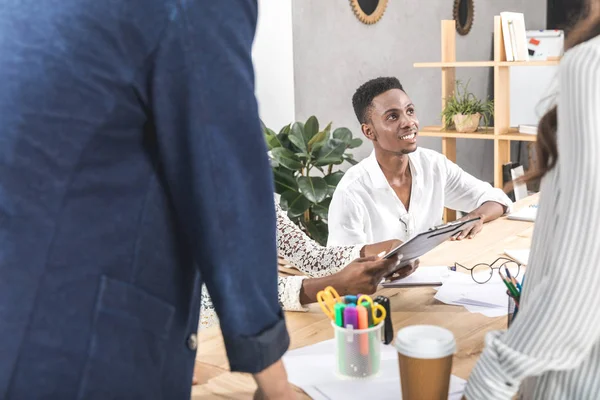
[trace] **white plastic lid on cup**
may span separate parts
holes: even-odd
[[[430,325],[414,325],[403,328],[399,331],[396,337],[395,346],[398,352],[404,355],[412,358],[427,359],[434,359],[446,357],[455,353],[456,347],[454,336],[449,330],[438,326]]]

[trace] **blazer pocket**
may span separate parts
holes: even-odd
[[[175,307],[129,283],[102,276],[94,314],[94,320],[90,340],[88,359],[83,372],[78,398],[83,399],[113,399],[117,398],[138,399],[150,399],[161,398],[162,367],[165,357],[165,350],[175,312]]]

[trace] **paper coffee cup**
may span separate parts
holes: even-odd
[[[413,325],[401,329],[396,336],[395,345],[398,353],[401,387],[403,400],[419,400],[423,399],[434,400],[447,400],[448,396],[453,356],[456,350],[454,335],[448,330],[434,325]]]

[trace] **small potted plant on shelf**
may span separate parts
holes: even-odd
[[[276,193],[280,194],[280,205],[287,213],[291,220],[301,227],[310,237],[322,245],[326,245],[328,234],[327,217],[332,194],[343,175],[343,171],[333,171],[334,166],[347,162],[353,165],[357,163],[347,150],[362,145],[362,140],[354,137],[349,129],[341,127],[331,131],[331,123],[321,130],[316,116],[312,116],[304,123],[298,122],[285,126],[277,133],[263,125],[263,130],[269,151],[274,177]]]
[[[442,117],[445,129],[454,129],[458,132],[465,133],[475,132],[478,128],[482,118],[487,129],[489,121],[493,114],[494,105],[492,100],[483,101],[479,99],[472,93],[468,91],[468,82],[464,86],[461,81],[457,81],[455,94],[446,99],[446,104],[442,112]]]

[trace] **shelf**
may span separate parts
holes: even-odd
[[[512,61],[514,62],[505,61],[497,62],[497,66],[512,67],[519,67],[523,66],[525,67],[548,66],[558,66],[561,60],[549,60],[547,61]]]
[[[422,62],[412,64],[416,68],[433,68],[464,67],[492,67],[496,66],[505,67],[550,66],[554,66],[559,65],[559,60],[550,60],[546,61],[516,61],[512,62],[504,61],[474,61],[452,62]]]
[[[536,141],[536,135],[524,134],[518,132],[517,128],[511,128],[507,134],[494,135],[493,131],[493,127],[481,128],[477,132],[471,133],[460,133],[453,130],[446,130],[439,126],[428,126],[423,128],[419,131],[418,135],[425,137],[459,138],[462,139],[475,139],[492,140],[496,139],[518,141]]]

